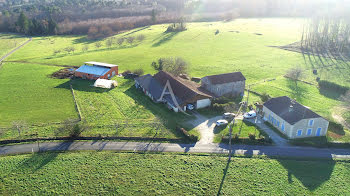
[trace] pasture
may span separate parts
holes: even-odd
[[[346,161],[320,160],[292,160],[261,158],[234,157],[228,165],[226,156],[215,155],[175,154],[168,153],[158,154],[118,153],[112,152],[73,152],[69,153],[42,153],[0,157],[0,195],[22,194],[35,195],[73,195],[77,194],[92,195],[97,194],[112,195],[117,194],[128,195],[216,195],[220,189],[222,195],[239,195],[243,193],[250,195],[345,195],[350,194],[349,188],[350,163]]]
[[[258,93],[267,93],[273,97],[287,95],[314,110],[326,118],[332,120],[332,111],[341,104],[338,100],[339,96],[333,93],[321,91],[314,85],[316,77],[349,86],[348,76],[350,71],[346,64],[332,64],[326,58],[322,62],[316,58],[308,58],[301,54],[280,49],[272,46],[281,46],[299,41],[302,27],[304,20],[289,18],[265,19],[238,19],[231,22],[213,22],[191,23],[187,24],[188,31],[176,33],[164,33],[168,25],[157,25],[131,30],[103,40],[89,40],[84,36],[59,36],[37,37],[29,44],[9,57],[0,75],[15,80],[16,72],[35,78],[41,78],[41,82],[27,82],[28,89],[36,89],[38,85],[43,88],[43,92],[29,94],[24,90],[12,95],[1,95],[4,103],[0,112],[0,116],[6,116],[0,125],[7,126],[16,120],[25,120],[34,124],[51,123],[60,121],[77,116],[69,89],[67,80],[58,80],[46,77],[51,73],[59,69],[62,65],[75,66],[81,65],[86,61],[100,61],[119,65],[120,72],[142,68],[145,72],[152,74],[156,72],[151,66],[151,62],[163,57],[180,56],[189,62],[189,75],[196,77],[229,72],[241,71],[247,79],[247,85],[256,84],[251,86],[252,90]],[[155,124],[161,124],[165,134],[157,133],[164,137],[177,138],[177,134],[171,131],[179,122],[183,122],[187,117],[169,112],[164,106],[153,103],[141,93],[132,88],[132,82],[116,78],[121,85],[117,88],[109,91],[95,89],[90,87],[91,82],[78,80],[73,82],[78,104],[83,116],[89,124],[95,128],[91,131],[82,134],[88,135],[155,136]],[[283,77],[289,69],[296,66],[301,67],[304,71],[302,79],[312,84],[308,84],[301,82],[295,83]],[[28,103],[28,96],[35,100],[47,100],[40,102],[34,102],[33,107],[39,108],[37,115],[30,114],[28,107],[13,107],[11,96],[15,96],[17,101],[21,103]],[[144,34],[145,40],[136,40],[131,43],[116,44],[119,38],[136,37]],[[251,92],[249,102],[253,103],[261,99]],[[12,87],[4,84],[1,88],[5,92],[12,92]],[[6,71],[7,66],[9,70],[11,66],[18,67],[17,71]],[[108,47],[106,43],[108,39],[113,39],[113,44]],[[64,50],[68,47],[74,47],[74,51],[68,52]],[[312,73],[313,69],[318,69],[318,76]],[[44,97],[45,94],[56,95],[52,97]],[[96,42],[102,43],[102,47],[97,47]],[[269,82],[262,82],[270,79],[275,79]],[[56,111],[58,109],[58,115],[53,115]],[[87,51],[82,49],[87,46]],[[218,29],[219,33],[215,34]]]
[[[9,52],[13,49],[19,46],[29,38],[26,38],[21,36],[9,34],[2,34],[1,32],[0,37],[0,57],[4,56],[5,54]]]

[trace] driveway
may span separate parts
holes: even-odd
[[[217,116],[212,118],[208,118],[196,112],[194,115],[195,115],[196,119],[194,120],[189,121],[189,122],[200,134],[200,140],[196,143],[199,144],[213,144],[214,136],[215,138],[214,131],[216,125],[216,121],[223,118],[221,117],[223,116]]]

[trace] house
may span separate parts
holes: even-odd
[[[150,74],[139,77],[135,79],[135,86],[140,89],[155,102],[167,103],[168,107],[176,112],[181,111],[185,111],[190,108],[197,109],[204,108],[210,106],[211,104],[212,95],[204,90],[200,88],[200,85],[194,82],[177,77],[167,72],[161,71],[156,74],[152,77]]]
[[[212,93],[217,97],[226,96],[224,95],[237,96],[243,96],[245,87],[245,83],[246,79],[241,72],[233,72],[235,73],[230,73],[215,75],[207,76],[202,78],[201,81],[201,87]]]
[[[114,65],[105,63],[95,62],[85,62],[85,65],[82,66],[78,68],[75,72],[75,77],[79,77],[85,79],[95,80],[100,79],[109,79],[118,74],[118,65]]]
[[[294,100],[286,96],[281,97],[273,98],[266,102],[263,106],[264,120],[267,121],[279,130],[282,134],[286,135],[289,139],[312,137],[321,136],[325,136],[327,133],[329,122],[325,119],[308,108],[298,103]]]

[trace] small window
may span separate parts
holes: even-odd
[[[304,130],[298,130],[297,132],[297,136],[301,136],[302,135],[302,131]]]
[[[280,126],[280,122],[278,120],[276,124],[277,126],[278,128]]]
[[[309,120],[309,126],[313,126],[314,122],[314,120]]]
[[[310,136],[312,133],[312,129],[310,127],[307,131],[307,135]]]
[[[282,131],[285,131],[285,126],[283,122],[282,124],[282,128],[281,126]]]
[[[268,119],[269,119],[270,122],[271,120],[271,116],[270,114]]]

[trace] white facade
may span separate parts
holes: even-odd
[[[211,101],[208,97],[208,99],[198,100],[196,104],[196,108],[199,109],[209,107],[211,105]]]

